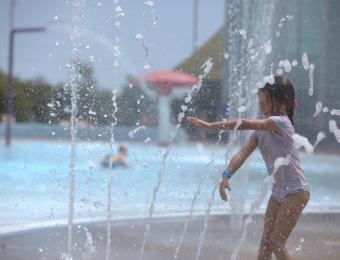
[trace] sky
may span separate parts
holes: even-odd
[[[83,10],[84,14],[81,29],[81,58],[86,62],[90,62],[93,66],[98,88],[118,89],[127,82],[126,78],[128,74],[141,75],[152,70],[169,70],[192,54],[193,22],[193,0],[85,0],[84,7],[77,10]],[[52,83],[65,82],[69,81],[69,72],[66,65],[72,60],[72,44],[70,38],[72,31],[72,9],[70,0],[16,0],[14,28],[42,26],[47,27],[47,31],[38,33],[16,34],[15,39],[14,75],[24,80],[28,80],[40,77]],[[202,46],[223,24],[225,0],[199,0],[198,46]],[[10,0],[0,0],[0,70],[7,72]],[[114,66],[115,58],[114,54],[119,55],[117,59],[119,66]],[[150,68],[144,68],[145,63],[150,64]],[[147,5],[149,1],[153,6]]]

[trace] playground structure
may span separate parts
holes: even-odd
[[[170,108],[171,102],[174,97],[180,97],[186,95],[190,89],[198,83],[198,79],[191,75],[178,71],[153,71],[136,78],[131,79],[131,83],[143,88],[146,94],[153,97],[157,97],[158,103],[158,140],[160,145],[167,145],[170,139],[171,125],[171,112]]]

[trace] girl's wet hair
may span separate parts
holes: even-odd
[[[290,120],[292,124],[294,124],[293,117],[294,117],[295,101],[295,93],[293,85],[288,79],[282,76],[274,76],[275,80],[273,84],[267,83],[266,83],[264,87],[259,90],[261,90],[265,92],[271,99],[273,106],[273,112],[274,114],[278,114],[279,105],[278,107],[277,104],[285,105],[287,108],[287,115]]]

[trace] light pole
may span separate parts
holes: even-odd
[[[192,44],[193,52],[195,52],[198,48],[198,25],[199,19],[198,21],[199,15],[199,0],[193,0],[193,35]]]
[[[11,125],[13,110],[13,81],[12,77],[13,73],[14,47],[15,41],[15,35],[18,33],[24,33],[41,32],[47,29],[44,27],[33,27],[17,28],[13,28],[14,14],[14,9],[15,1],[13,0],[11,1],[10,20],[10,28],[9,43],[8,66],[7,86],[6,105],[6,146],[9,147],[11,138]]]

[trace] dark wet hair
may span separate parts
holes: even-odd
[[[118,151],[123,153],[127,153],[127,147],[123,146],[125,145],[120,145]]]
[[[288,79],[282,76],[275,76],[274,78],[275,80],[273,84],[267,83],[266,83],[264,87],[259,90],[261,90],[265,92],[271,99],[274,107],[272,108],[274,109],[273,113],[276,114],[279,112],[275,110],[279,107],[275,105],[278,104],[285,105],[287,108],[287,115],[290,120],[292,124],[294,124],[293,117],[294,117],[295,101],[295,93],[293,85]]]

